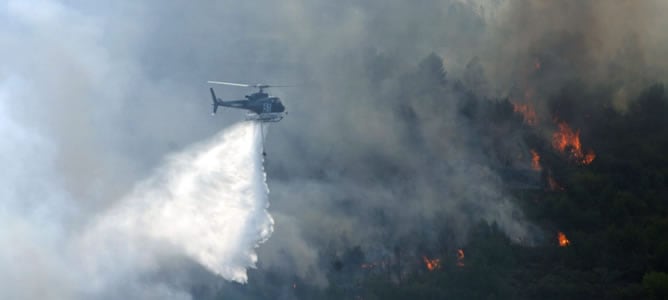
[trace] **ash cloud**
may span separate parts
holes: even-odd
[[[650,84],[666,79],[666,66],[661,58],[668,47],[668,38],[661,32],[667,22],[656,14],[667,7],[664,1],[584,1],[580,2],[556,1],[547,2],[527,0],[523,1],[507,1],[498,6],[495,17],[490,18],[491,38],[485,49],[487,55],[482,55],[487,73],[495,84],[497,90],[510,92],[508,88],[530,84],[540,96],[548,97],[566,84],[576,80],[599,86],[611,85],[614,93],[612,101],[616,108],[623,110],[639,91]],[[537,63],[541,65],[541,70],[536,71],[533,67]]]
[[[420,242],[430,251],[443,251],[466,244],[467,231],[479,221],[497,224],[514,241],[529,243],[541,235],[522,215],[504,181],[508,169],[529,169],[529,159],[516,159],[517,153],[529,153],[512,120],[490,120],[480,104],[504,98],[535,103],[542,120],[550,120],[550,101],[575,80],[594,85],[609,85],[609,104],[622,109],[646,83],[664,79],[666,67],[660,59],[668,46],[663,30],[666,21],[657,14],[666,9],[664,1],[420,1],[412,4],[404,1],[203,1],[195,5],[174,1],[102,4],[85,1],[43,1],[10,1],[0,11],[0,54],[6,58],[0,72],[5,94],[3,115],[15,122],[3,124],[3,129],[13,134],[2,146],[23,145],[32,150],[5,150],[8,166],[18,161],[33,168],[13,167],[3,181],[12,193],[3,199],[7,220],[15,220],[27,248],[42,248],[41,237],[55,242],[49,247],[57,250],[61,236],[84,230],[124,197],[140,179],[147,177],[164,156],[212,135],[240,118],[238,112],[225,112],[217,118],[209,118],[206,79],[297,84],[294,88],[271,91],[285,101],[290,112],[285,120],[269,129],[267,170],[276,227],[275,235],[259,251],[259,272],[271,270],[320,286],[327,285],[327,269],[344,248],[360,246],[370,258],[390,255],[396,246]],[[70,263],[49,252],[37,252],[44,262],[39,286],[60,286],[60,280],[79,282],[84,279],[54,276]],[[216,88],[221,98],[236,98],[248,91]],[[438,231],[450,232],[448,245],[439,245]],[[22,266],[13,267],[18,278],[34,271]],[[35,232],[45,221],[52,230]],[[168,287],[156,285],[158,295]],[[188,297],[187,286],[178,295]],[[10,142],[28,137],[28,142]]]

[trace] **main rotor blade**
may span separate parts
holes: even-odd
[[[232,86],[247,87],[254,87],[255,85],[246,84],[238,83],[227,82],[217,81],[208,81],[208,83],[226,85]]]
[[[212,81],[208,81],[208,83],[225,85],[232,86],[244,87],[261,88],[282,87],[289,87],[294,85],[280,85],[264,84],[260,83],[256,84],[235,83],[231,82],[213,81]]]

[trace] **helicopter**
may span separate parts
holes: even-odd
[[[279,122],[287,113],[284,106],[279,98],[270,95],[264,92],[264,89],[275,87],[284,87],[288,85],[253,84],[238,83],[217,81],[208,81],[208,83],[240,87],[258,88],[260,91],[245,96],[245,99],[224,101],[216,97],[214,89],[210,88],[213,104],[213,108],[212,115],[215,115],[219,107],[229,107],[233,108],[244,109],[248,111],[246,118],[248,120],[256,120],[262,122]]]

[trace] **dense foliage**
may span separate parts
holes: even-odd
[[[251,292],[238,287],[239,298],[366,299],[668,299],[668,95],[662,84],[648,86],[636,99],[630,99],[627,110],[613,109],[610,103],[612,95],[608,87],[589,87],[576,80],[562,87],[547,99],[550,119],[539,120],[540,124],[528,124],[513,108],[512,99],[487,99],[475,95],[473,86],[458,80],[447,80],[440,59],[433,55],[425,59],[414,74],[402,75],[402,81],[414,88],[402,88],[401,99],[419,98],[427,106],[442,101],[456,101],[462,121],[468,124],[478,136],[469,143],[480,143],[484,149],[502,149],[484,154],[491,166],[498,172],[529,221],[539,227],[533,241],[517,241],[503,233],[496,224],[481,223],[470,231],[466,244],[461,247],[466,257],[458,257],[455,246],[443,247],[440,253],[428,253],[440,260],[436,269],[428,270],[421,257],[401,258],[407,245],[395,246],[394,257],[387,262],[373,264],[360,247],[353,246],[340,254],[331,256],[326,266],[330,285],[326,288],[311,286],[295,278],[284,278],[269,269],[251,272]],[[511,170],[514,163],[508,161],[503,136],[520,134],[526,146],[540,154],[541,170],[529,170],[537,180],[528,180]],[[595,150],[596,158],[586,165],[553,148],[551,137],[557,129],[557,121],[564,121],[577,130],[584,148]],[[410,122],[420,122],[405,101],[396,101],[394,110]],[[562,231],[570,243],[561,246],[556,235]],[[443,236],[444,244],[450,243],[446,229],[437,236]],[[530,160],[528,153],[522,153],[522,159]],[[230,295],[229,289],[219,295]]]
[[[583,166],[569,161],[551,148],[549,142],[536,137],[538,129],[525,128],[527,141],[537,149],[543,149],[542,167],[544,173],[550,172],[561,187],[551,190],[544,174],[541,189],[516,191],[517,198],[522,201],[525,213],[545,230],[549,239],[534,246],[522,246],[512,243],[492,225],[483,224],[471,233],[471,239],[466,248],[466,266],[456,268],[453,263],[436,271],[412,275],[400,283],[373,279],[365,281],[362,288],[364,299],[586,299],[667,299],[668,295],[668,120],[668,96],[662,85],[653,85],[645,90],[637,100],[633,101],[627,112],[619,112],[598,101],[574,103],[567,97],[580,97],[587,92],[576,86],[564,87],[562,94],[552,100],[553,106],[569,111],[569,115],[583,118],[573,118],[572,122],[582,129],[582,140],[596,150],[597,158],[589,165]],[[502,118],[512,109],[507,100],[497,102],[478,102],[476,106],[499,106],[503,108],[488,108],[485,116],[491,120]],[[571,244],[565,247],[558,247],[557,230],[566,232]]]
[[[466,251],[466,266],[447,265],[437,271],[412,274],[399,283],[374,277],[363,281],[361,290],[364,299],[601,299],[668,299],[668,117],[668,96],[663,86],[658,84],[648,87],[630,106],[628,111],[620,112],[609,107],[605,100],[573,102],[573,98],[606,97],[605,92],[593,93],[586,91],[578,83],[563,88],[562,93],[550,100],[556,116],[561,111],[568,111],[569,122],[582,129],[581,137],[598,155],[590,165],[581,165],[573,162],[551,148],[550,141],[539,138],[539,129],[528,126],[523,127],[527,143],[542,151],[542,189],[516,189],[515,193],[532,222],[540,224],[548,239],[533,246],[521,246],[510,241],[493,225],[482,224],[472,232]],[[466,104],[478,107],[478,112],[491,120],[488,126],[496,126],[493,122],[508,120],[513,106],[506,100],[489,102],[485,100]],[[571,242],[565,247],[558,247],[557,231],[565,232]],[[551,189],[547,180],[548,174],[559,184],[559,188]]]

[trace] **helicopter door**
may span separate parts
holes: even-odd
[[[272,104],[270,103],[267,103],[263,104],[263,113],[269,113],[271,112],[271,108]]]

